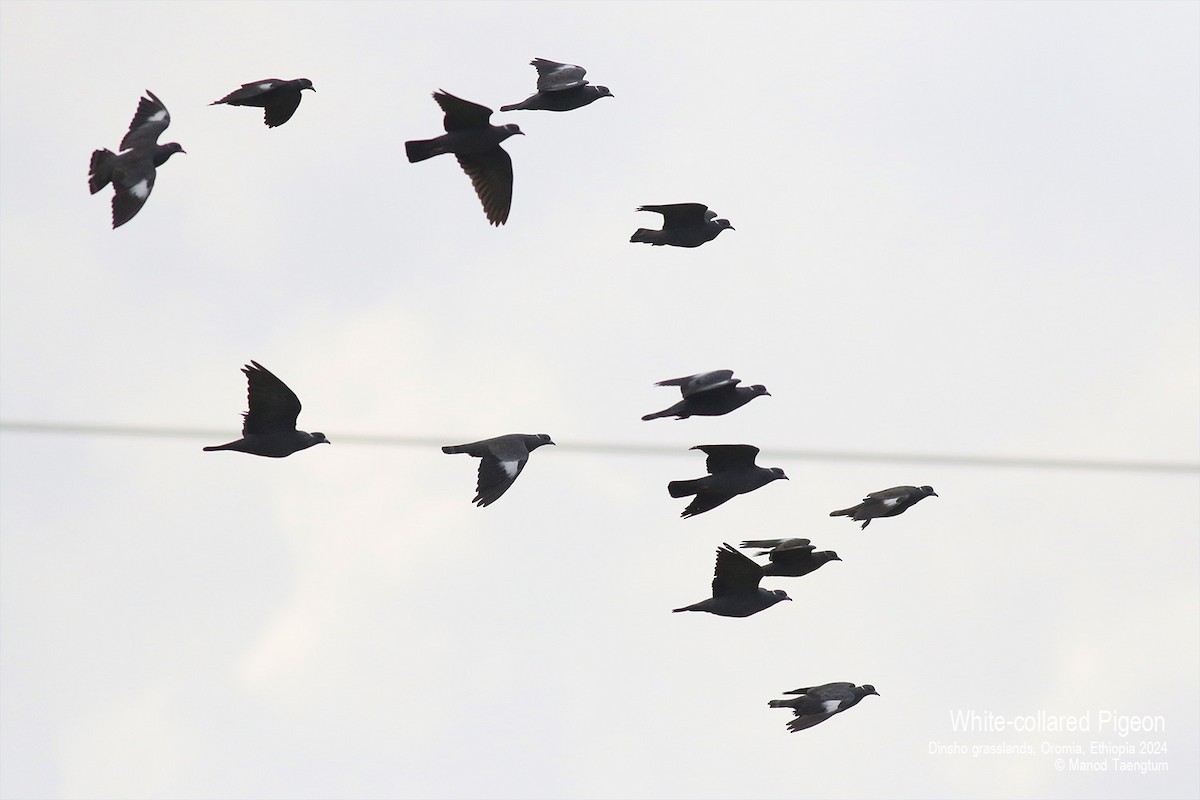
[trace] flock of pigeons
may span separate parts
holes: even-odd
[[[432,95],[445,114],[445,134],[432,139],[405,142],[410,163],[452,152],[470,179],[490,224],[499,225],[507,221],[512,195],[512,160],[499,144],[522,131],[514,124],[490,125],[492,110],[439,90]],[[711,597],[674,610],[704,612],[727,617],[748,617],[790,598],[783,589],[767,590],[759,585],[764,576],[801,577],[840,557],[834,551],[817,551],[807,538],[744,540],[739,546],[769,560],[763,565],[727,543],[717,549]],[[114,187],[112,227],[124,225],[140,211],[153,187],[157,168],[183,149],[178,143],[157,144],[171,120],[165,105],[149,90],[140,102],[118,153],[103,149],[92,152],[88,186],[93,194],[111,183]],[[278,459],[328,441],[324,433],[297,430],[300,399],[282,380],[254,360],[243,368],[249,389],[241,439],[202,448],[206,451],[229,450]],[[758,448],[747,444],[714,444],[692,447],[706,454],[706,476],[668,482],[667,491],[672,498],[691,497],[681,516],[687,518],[707,512],[735,498],[787,477],[782,468],[757,466]],[[479,459],[474,505],[485,507],[495,502],[514,484],[535,448],[555,444],[547,434],[508,434],[465,444],[443,446],[445,454],[466,454]],[[725,415],[770,392],[762,385],[743,386],[729,369],[658,381],[657,386],[678,387],[682,398],[669,408],[642,416],[643,420]],[[612,95],[606,87],[589,85],[582,67],[538,58],[531,62],[538,72],[537,92],[520,103],[502,106],[500,111],[527,110],[570,111]],[[637,229],[630,242],[697,248],[733,226],[700,203],[641,206],[638,210],[662,214],[662,230]],[[809,728],[857,704],[865,696],[878,694],[872,685],[835,682],[785,692],[793,697],[769,701],[770,708],[790,708],[796,716],[787,726],[793,732]],[[303,90],[315,90],[310,79],[269,79],[248,83],[211,104],[261,107],[267,127],[281,126],[297,112]],[[931,486],[897,486],[868,494],[860,504],[829,513],[862,522],[863,530],[874,519],[899,515],[927,496],[937,496]]]

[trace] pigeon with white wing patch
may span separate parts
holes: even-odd
[[[830,512],[830,516],[848,516],[854,521],[862,521],[862,529],[866,528],[872,519],[899,515],[918,502],[928,496],[938,496],[931,486],[899,486],[870,493],[864,499],[862,503],[852,507]]]
[[[163,165],[173,154],[185,152],[179,143],[157,144],[158,138],[170,124],[170,116],[165,105],[148,89],[145,97],[141,98],[135,115],[120,145],[120,154],[106,149],[95,150],[90,158],[89,189],[93,195],[111,183],[114,189],[112,204],[112,228],[117,228],[129,221],[141,210],[150,195],[154,185],[157,168]]]
[[[271,78],[244,84],[236,90],[209,105],[223,104],[238,106],[260,107],[264,109],[264,124],[269,127],[277,127],[287,122],[294,114],[300,104],[303,90],[316,91],[310,79],[304,78],[289,80]]]
[[[812,727],[856,705],[867,695],[879,695],[872,685],[857,686],[851,682],[834,682],[818,686],[800,688],[783,694],[799,695],[793,698],[772,700],[767,704],[772,708],[791,708],[796,717],[787,724],[789,731],[795,732]]]
[[[481,459],[478,471],[477,492],[472,502],[481,508],[494,502],[508,490],[524,468],[531,451],[541,446],[555,444],[547,434],[510,434],[461,445],[441,447],[445,454],[457,454],[464,453]]]

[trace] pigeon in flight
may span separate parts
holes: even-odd
[[[709,210],[707,206],[699,203],[682,203],[676,204],[640,206],[636,211],[652,211],[663,215],[663,230],[655,230],[640,228],[632,235],[630,242],[648,243],[656,246],[667,245],[694,248],[714,239],[725,229],[735,230],[728,219],[717,218],[716,212]]]
[[[490,124],[491,109],[459,98],[439,90],[432,95],[444,111],[444,126],[447,133],[434,139],[406,141],[405,145],[408,161],[414,163],[447,153],[454,153],[462,169],[470,178],[490,224],[498,226],[507,222],[511,205],[513,178],[511,158],[499,144],[513,135],[524,135],[516,124],[494,126]]]
[[[561,112],[577,109],[589,104],[600,98],[613,96],[607,87],[590,85],[583,77],[587,71],[578,65],[566,64],[536,57],[530,64],[538,71],[537,92],[520,103],[501,106],[501,112],[517,110],[544,110]]]
[[[767,555],[770,563],[763,566],[764,575],[795,577],[801,577],[814,571],[830,561],[842,561],[835,551],[814,551],[814,546],[806,538],[785,538],[783,539],[753,540],[742,541],[740,548],[767,548],[763,552],[757,553],[758,556]]]
[[[675,498],[696,495],[680,516],[687,518],[708,511],[728,501],[736,495],[750,492],[778,479],[788,479],[781,467],[768,468],[756,466],[755,460],[760,448],[743,444],[727,444],[723,445],[701,445],[689,448],[706,452],[709,475],[693,480],[672,481],[667,485],[670,496]]]
[[[320,443],[329,443],[325,435],[319,432],[310,433],[296,429],[296,422],[301,409],[301,404],[296,394],[276,376],[253,360],[242,369],[248,380],[248,411],[244,412],[243,438],[218,446],[205,446],[204,451],[230,450],[268,457],[281,458]]]
[[[771,700],[768,705],[772,708],[791,708],[796,718],[788,722],[788,731],[795,732],[815,726],[836,714],[844,711],[855,705],[868,695],[879,695],[872,685],[855,686],[853,682],[834,682],[818,686],[796,689],[783,694],[800,695],[793,698]]]
[[[442,451],[447,454],[464,453],[482,459],[478,470],[477,493],[472,502],[481,507],[489,505],[503,495],[514,482],[525,466],[531,451],[543,445],[555,445],[548,434],[509,434],[471,443],[454,446],[443,446]]]
[[[938,496],[931,486],[898,486],[868,494],[860,504],[849,508],[830,512],[830,516],[850,516],[853,521],[863,521],[862,529],[866,528],[873,518],[896,516],[928,496]]]
[[[115,191],[112,203],[112,228],[117,228],[132,219],[146,202],[154,186],[157,168],[161,166],[175,153],[185,152],[179,143],[158,144],[157,140],[170,124],[170,115],[160,100],[147,89],[146,97],[141,98],[128,130],[121,142],[119,155],[107,149],[94,150],[90,159],[89,188],[93,195],[111,182]]]
[[[748,557],[726,543],[718,549],[712,585],[712,597],[685,607],[673,609],[673,612],[694,611],[706,612],[721,616],[734,617],[746,617],[770,607],[781,601],[791,599],[784,590],[770,590],[759,588],[759,583],[764,574],[763,568]]]
[[[236,90],[209,105],[226,104],[234,106],[248,106],[264,108],[264,125],[274,128],[283,125],[293,116],[301,101],[301,93],[304,89],[315,91],[312,83],[307,77],[286,81],[276,78],[271,78],[244,84]]]
[[[762,384],[739,388],[740,379],[734,379],[732,370],[719,370],[657,382],[655,386],[679,386],[683,399],[668,409],[642,416],[643,421],[674,416],[680,420],[693,416],[718,416],[726,414],[746,404],[757,396],[770,394]]]

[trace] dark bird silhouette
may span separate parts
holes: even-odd
[[[652,211],[663,215],[663,228],[659,230],[640,228],[632,235],[630,242],[647,243],[657,246],[666,245],[694,248],[714,239],[724,230],[735,230],[728,219],[717,218],[716,212],[709,210],[707,206],[699,203],[681,203],[677,204],[639,206],[638,211]]]
[[[513,175],[511,158],[499,144],[513,135],[524,135],[516,124],[497,126],[490,125],[491,109],[459,98],[440,90],[432,95],[444,111],[444,128],[448,133],[430,140],[412,140],[405,143],[408,160],[413,163],[447,153],[454,153],[460,165],[470,179],[491,225],[499,226],[507,221],[511,206]]]
[[[763,566],[764,574],[776,576],[799,577],[811,573],[830,561],[842,561],[835,551],[814,551],[814,547],[807,538],[785,538],[783,539],[751,540],[743,541],[739,546],[743,548],[766,548],[763,552],[757,553],[758,556],[768,555],[770,563]]]
[[[269,127],[276,127],[284,124],[293,116],[301,101],[301,90],[315,90],[311,81],[305,77],[287,81],[276,78],[270,78],[245,84],[238,89],[209,105],[224,104],[235,106],[247,106],[264,108],[264,124]]]
[[[657,382],[655,386],[679,386],[683,399],[668,409],[642,416],[642,421],[674,416],[681,420],[693,416],[718,416],[726,414],[744,405],[760,395],[771,396],[764,385],[739,387],[740,380],[733,377],[732,370],[718,370]]]
[[[157,168],[163,165],[173,154],[185,152],[180,144],[173,142],[159,145],[157,140],[170,124],[170,115],[160,100],[147,89],[145,97],[141,98],[128,130],[121,142],[119,155],[107,149],[94,150],[90,159],[89,188],[93,195],[110,183],[115,187],[112,203],[112,225],[114,229],[126,223],[136,215],[147,201],[155,182]]]
[[[531,451],[543,445],[555,445],[548,434],[508,434],[471,443],[454,446],[443,446],[442,451],[447,454],[465,453],[481,459],[478,471],[477,492],[472,502],[481,507],[489,505],[502,496],[515,481],[527,463]]]
[[[862,529],[866,528],[873,518],[897,516],[927,496],[938,496],[931,486],[898,486],[868,494],[862,503],[852,507],[830,512],[830,516],[850,516],[853,521],[863,521]]]
[[[583,77],[586,73],[585,68],[575,65],[562,63],[536,57],[530,64],[538,71],[537,92],[519,103],[501,106],[501,112],[517,110],[544,110],[560,112],[577,109],[591,103],[600,98],[613,96],[607,87],[590,85]]]
[[[818,686],[801,688],[784,693],[799,696],[792,698],[771,700],[768,705],[772,708],[791,708],[796,717],[787,724],[789,731],[795,732],[812,727],[857,704],[867,695],[879,695],[872,685],[855,686],[853,682],[834,682]]]
[[[770,590],[759,588],[759,583],[764,574],[762,567],[727,544],[723,544],[717,551],[711,597],[691,605],[674,609],[672,612],[697,611],[730,617],[746,617],[770,607],[781,601],[791,599],[784,590]]]
[[[248,411],[244,412],[243,435],[241,439],[217,446],[205,446],[204,451],[230,450],[268,457],[281,458],[320,443],[329,443],[325,435],[319,432],[310,433],[296,429],[296,422],[302,406],[296,394],[276,376],[256,362],[252,361],[242,369],[248,380]]]
[[[710,474],[704,477],[692,480],[672,481],[668,484],[668,493],[675,498],[696,495],[680,516],[687,518],[711,510],[738,495],[750,492],[778,479],[788,479],[781,467],[768,468],[755,465],[755,458],[759,452],[758,447],[742,444],[700,445],[689,449],[704,451],[707,456],[706,466]]]

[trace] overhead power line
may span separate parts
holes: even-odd
[[[1055,469],[1121,472],[1200,474],[1200,463],[1181,462],[1024,456],[985,456],[919,453],[888,453],[809,449],[770,448],[771,457],[799,460],[920,464],[1028,469]],[[17,421],[0,421],[0,432],[138,438],[181,438],[210,440],[228,438],[230,431],[220,430],[76,423]],[[336,443],[399,447],[437,448],[454,438],[440,437],[340,433],[333,438]],[[671,446],[628,443],[566,442],[559,445],[560,450],[603,454],[678,455],[679,449]]]

